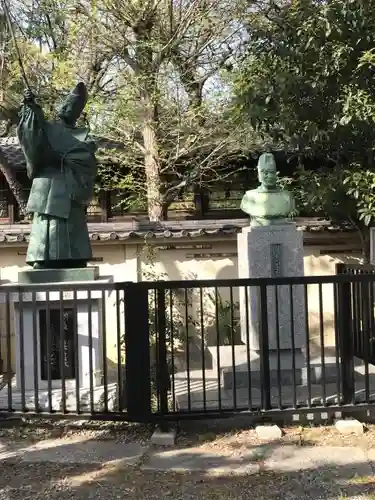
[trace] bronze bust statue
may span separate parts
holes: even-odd
[[[283,224],[295,208],[294,199],[289,191],[280,189],[277,185],[277,176],[276,163],[272,153],[265,153],[260,156],[257,167],[260,186],[255,189],[247,191],[243,197],[241,204],[241,210],[248,214],[251,219],[251,226],[265,226],[275,224]]]
[[[34,215],[27,253],[26,262],[37,269],[46,268],[53,269],[86,267],[87,263],[93,256],[87,227],[85,209],[92,195],[97,169],[95,154],[95,144],[88,139],[88,129],[76,128],[76,122],[85,107],[88,96],[86,86],[80,82],[71,92],[58,110],[58,120],[54,122],[47,121],[41,108],[37,103],[34,96],[29,90],[25,91],[17,133],[26,159],[28,176],[33,181],[26,210]]]

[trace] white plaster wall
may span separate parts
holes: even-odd
[[[212,253],[232,254],[236,253],[236,241],[212,243],[213,248],[192,250],[188,249],[174,250],[161,250],[155,254],[154,261],[151,265],[146,255],[142,255],[142,271],[144,272],[150,269],[156,274],[172,280],[191,279],[232,279],[238,277],[238,261],[237,256],[224,256],[210,257]],[[319,248],[304,246],[304,271],[306,276],[335,275],[335,264],[343,262],[359,262],[360,254],[348,254],[342,253],[331,255],[327,254],[321,255]],[[319,355],[321,343],[319,290],[317,285],[309,285],[308,289],[309,337],[312,343],[313,354]],[[335,345],[334,327],[334,302],[333,285],[327,284],[322,286],[323,301],[322,299],[324,324],[323,333],[324,343],[327,347]],[[224,299],[228,298],[228,290],[221,289],[220,294]],[[206,254],[208,258],[200,257],[193,257],[192,254]],[[234,290],[234,300],[238,300],[238,290]],[[189,243],[195,244],[195,240]]]
[[[169,240],[159,244],[190,245],[212,245],[211,249],[178,249],[153,252],[154,262],[150,264],[147,253],[140,245],[130,244],[93,244],[94,257],[102,257],[103,263],[98,263],[101,276],[111,276],[115,282],[142,280],[142,273],[150,269],[155,276],[164,275],[165,278],[174,280],[187,279],[228,279],[238,277],[236,252],[237,248],[236,241],[216,241],[212,238],[181,241]],[[106,295],[106,327],[107,337],[106,342],[109,374],[115,371],[118,360],[117,310],[116,301],[120,297],[120,336],[123,335],[124,322],[122,292],[118,296],[114,291]],[[304,261],[305,275],[331,275],[335,273],[335,264],[339,262],[358,261],[359,255],[346,255],[345,253],[332,255],[320,255],[319,248],[306,246]],[[20,250],[25,253],[25,248],[5,246],[0,248],[1,279],[16,282],[18,272],[24,265],[25,255],[19,255]],[[333,342],[334,322],[334,313],[333,290],[331,285],[324,285],[323,290],[324,318],[324,336],[328,344]],[[310,334],[319,347],[319,299],[316,287],[311,286],[308,293]],[[0,356],[6,369],[6,339],[5,306],[0,304]],[[11,328],[12,368],[15,368],[15,359],[14,330],[12,321]],[[206,256],[195,256],[195,254],[205,254]],[[208,255],[214,253],[218,256]]]
[[[93,246],[93,256],[104,260],[93,264],[99,266],[101,277],[110,279],[116,282],[123,281],[137,281],[139,272],[138,265],[139,260],[138,256],[139,252],[137,245],[127,246],[120,244],[99,244]],[[111,291],[105,293],[105,316],[108,375],[113,378],[117,369],[118,357],[118,339],[124,334],[123,293]],[[29,268],[24,264],[25,258],[25,249],[14,247],[5,246],[0,248],[1,280],[16,283],[18,278],[18,271]],[[6,325],[6,312],[4,303],[0,308],[0,357],[3,361],[3,367],[7,371],[6,353],[8,349],[8,337]],[[15,340],[12,307],[11,314],[11,369],[15,371]],[[118,312],[120,316],[120,334],[118,334],[118,327],[117,316]],[[116,307],[117,299],[120,299],[120,308]],[[23,255],[18,254],[23,251]]]

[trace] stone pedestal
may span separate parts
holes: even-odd
[[[304,272],[303,251],[303,232],[297,231],[295,223],[287,222],[282,224],[244,228],[238,236],[238,262],[240,278],[266,278],[294,276],[303,276]],[[268,333],[270,351],[276,350],[279,344],[280,349],[288,351],[292,348],[292,327],[294,332],[294,348],[299,351],[304,345],[306,336],[305,327],[305,314],[304,291],[302,286],[293,286],[291,291],[288,285],[276,287],[271,285],[267,291]],[[255,287],[248,287],[247,291],[248,303],[246,307],[246,295],[245,288],[240,288],[241,336],[244,343],[249,343],[250,350],[259,351],[260,338],[259,321],[259,290]]]
[[[280,376],[282,384],[290,383],[293,378],[297,384],[303,382],[306,378],[305,360],[302,351],[306,341],[304,286],[296,285],[291,288],[287,285],[269,286],[267,290],[267,310],[270,377],[272,385]],[[303,249],[303,234],[296,229],[295,223],[286,221],[275,225],[247,227],[238,236],[238,262],[240,278],[266,278],[294,276],[304,276]],[[235,371],[237,388],[246,387],[250,378],[252,384],[261,385],[261,371],[260,348],[261,337],[260,324],[260,298],[259,287],[249,286],[246,293],[245,287],[240,287],[240,303],[241,337],[245,351],[236,346],[235,368],[222,365],[222,378],[221,382],[225,389],[232,389]],[[292,374],[292,364],[295,368],[295,375]],[[314,367],[314,375],[320,371]],[[251,377],[248,376],[250,362]],[[246,355],[249,348],[249,356]]]
[[[47,336],[49,336],[49,345],[55,343],[54,351],[50,354],[60,359],[54,359],[51,371],[52,381],[52,389],[62,387],[61,365],[61,329],[64,329],[64,359],[65,385],[67,389],[75,389],[77,376],[80,388],[88,388],[90,384],[90,334],[92,349],[91,355],[92,363],[93,383],[94,387],[101,383],[102,359],[101,337],[100,333],[102,292],[93,290],[90,294],[85,290],[77,291],[75,301],[73,291],[75,283],[87,284],[87,291],[90,287],[91,281],[80,281],[80,277],[94,277],[99,274],[96,268],[74,270],[31,270],[20,272],[19,283],[44,283],[53,281],[54,271],[59,277],[59,283],[55,281],[57,291],[60,284],[72,284],[72,290],[62,292],[56,291],[46,292],[25,292],[21,294],[13,294],[12,300],[15,308],[16,364],[16,388],[21,390],[21,367],[23,362],[24,380],[25,390],[34,390],[36,377],[39,390],[48,389],[47,348]],[[63,314],[59,313],[63,303]],[[78,279],[73,280],[74,275],[73,271]]]

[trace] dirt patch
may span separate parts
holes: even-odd
[[[273,500],[286,498],[292,500],[318,500],[350,499],[375,500],[373,477],[345,477],[325,471],[313,471],[283,475],[275,473],[265,473],[240,477],[236,476],[213,477],[209,475],[193,474],[153,473],[131,468],[101,467],[94,469],[80,465],[65,466],[49,464],[16,464],[11,462],[2,464],[2,472],[0,478],[0,497],[12,499],[31,498],[35,500],[49,498],[62,500],[69,499],[101,499],[109,500],[120,499],[159,500],[161,496],[177,500],[247,500],[251,498],[257,500]]]
[[[24,419],[2,428],[0,420],[0,438],[10,439],[16,441],[26,441],[33,443],[48,439],[69,439],[73,437],[80,436],[85,437],[89,440],[113,440],[124,443],[133,442],[148,443],[154,429],[150,426],[141,425],[125,422],[113,422],[85,421],[81,420],[75,421],[63,419],[59,420],[39,419]]]
[[[363,436],[350,435],[346,436],[341,435],[333,426],[305,427],[292,427],[283,429],[283,436],[278,442],[283,443],[296,444],[302,446],[341,446],[358,447],[366,449],[375,447],[375,425],[367,425]],[[200,434],[198,433],[182,433],[178,437],[177,442],[177,446],[181,448],[189,446],[200,446],[204,449],[214,449],[217,451],[224,448],[242,451],[241,450],[263,444],[258,438],[254,429],[248,430],[236,430],[226,433],[218,433],[208,432]]]

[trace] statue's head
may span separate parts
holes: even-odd
[[[87,89],[84,83],[80,82],[70,93],[65,100],[58,109],[58,115],[60,119],[70,126],[74,126],[76,122],[80,116],[87,102],[88,98],[88,94]]]
[[[259,158],[257,167],[258,171],[258,178],[261,184],[261,187],[267,190],[272,190],[277,189],[277,176],[276,163],[274,157],[272,153],[264,153]]]

